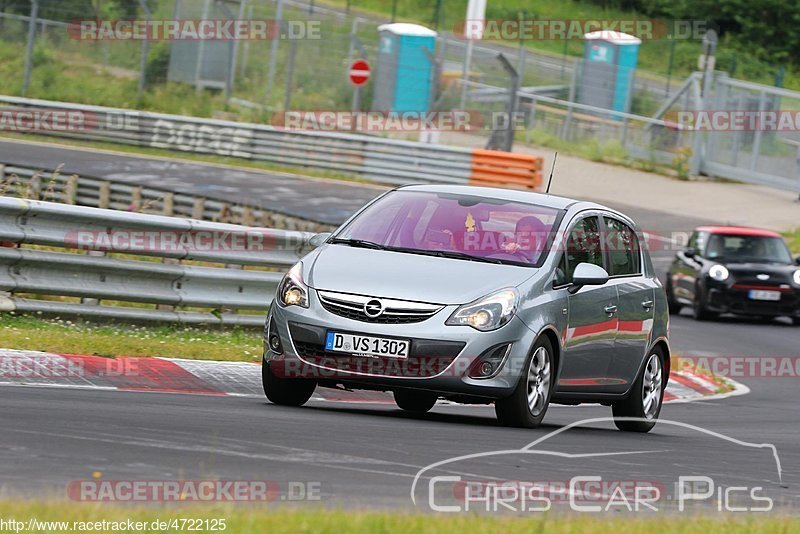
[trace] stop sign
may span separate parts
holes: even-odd
[[[371,74],[370,64],[366,60],[358,59],[351,64],[349,71],[349,79],[352,84],[356,86],[362,86],[368,81]]]

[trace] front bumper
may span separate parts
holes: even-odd
[[[769,286],[756,286],[735,283],[728,285],[708,286],[706,302],[709,310],[721,313],[731,313],[740,315],[763,316],[779,316],[800,317],[800,291],[792,288]],[[754,300],[749,297],[750,290],[763,290],[778,291],[782,294],[779,301],[768,301]]]
[[[535,339],[535,333],[516,317],[497,331],[481,332],[467,326],[448,326],[444,323],[458,306],[448,306],[424,321],[407,324],[375,324],[336,315],[323,308],[314,289],[309,289],[309,308],[273,304],[267,324],[273,324],[281,341],[283,354],[276,354],[265,341],[264,361],[281,367],[289,376],[317,379],[322,386],[344,384],[349,387],[381,390],[416,389],[436,392],[445,397],[481,397],[490,400],[509,396],[516,386],[529,350]],[[347,354],[326,351],[323,343],[327,330],[391,338],[411,339],[411,349],[408,359],[353,357]],[[466,376],[474,360],[492,348],[504,344],[512,344],[504,364],[493,378],[478,379]]]

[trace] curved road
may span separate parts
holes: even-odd
[[[102,480],[241,479],[273,480],[283,489],[290,481],[319,483],[323,502],[344,507],[412,508],[411,484],[420,469],[448,458],[505,449],[514,451],[567,425],[588,418],[609,417],[610,409],[602,406],[552,407],[540,430],[499,428],[489,407],[438,406],[427,416],[409,416],[390,406],[312,402],[306,408],[292,409],[270,405],[265,399],[47,388],[1,387],[0,484],[7,494],[65,496],[65,485],[72,480],[90,479],[98,471]],[[459,476],[467,480],[566,481],[575,476],[598,475],[609,481],[652,481],[664,490],[662,509],[674,507],[677,476],[709,476],[717,486],[761,487],[777,506],[796,510],[800,498],[800,420],[798,382],[797,378],[738,378],[750,388],[750,394],[706,401],[665,406],[660,417],[680,424],[660,424],[647,436],[618,432],[609,421],[594,421],[555,436],[535,448],[545,454],[507,454],[466,459],[426,473],[416,491],[417,509],[429,511],[428,486],[431,475]],[[797,357],[800,344],[800,328],[777,322],[766,324],[728,319],[702,324],[682,315],[671,320],[673,352],[698,356]],[[703,221],[624,206],[616,206],[638,219],[643,228],[662,232],[686,230]],[[284,181],[300,209],[306,197],[321,197],[309,181]],[[771,450],[747,445],[764,443],[776,446],[782,470],[780,478]],[[655,254],[656,265],[664,270],[672,253],[663,250]],[[440,485],[435,502],[452,500],[452,488]],[[376,189],[347,185],[347,189],[374,196]],[[12,147],[0,142],[0,160],[7,158]],[[730,505],[758,506],[763,503],[746,499]],[[702,505],[714,511],[717,499],[707,499]],[[361,203],[361,196],[350,195],[347,202]],[[85,153],[66,154],[77,162]],[[255,173],[240,180],[261,180]]]

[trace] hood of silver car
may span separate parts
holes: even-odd
[[[355,248],[343,245],[325,245],[312,260],[312,265],[306,267],[308,275],[307,284],[316,289],[440,304],[464,304],[496,290],[519,285],[536,273],[539,269],[510,265],[504,265],[378,250]]]

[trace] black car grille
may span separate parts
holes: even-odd
[[[319,297],[323,308],[329,312],[349,319],[376,324],[405,324],[421,322],[433,316],[441,310],[441,306],[433,307],[429,305],[416,304],[419,306],[426,306],[422,309],[414,307],[414,303],[409,303],[403,307],[386,307],[382,314],[376,317],[370,317],[364,312],[363,304],[341,299],[348,297],[333,298],[330,293],[320,292]]]

